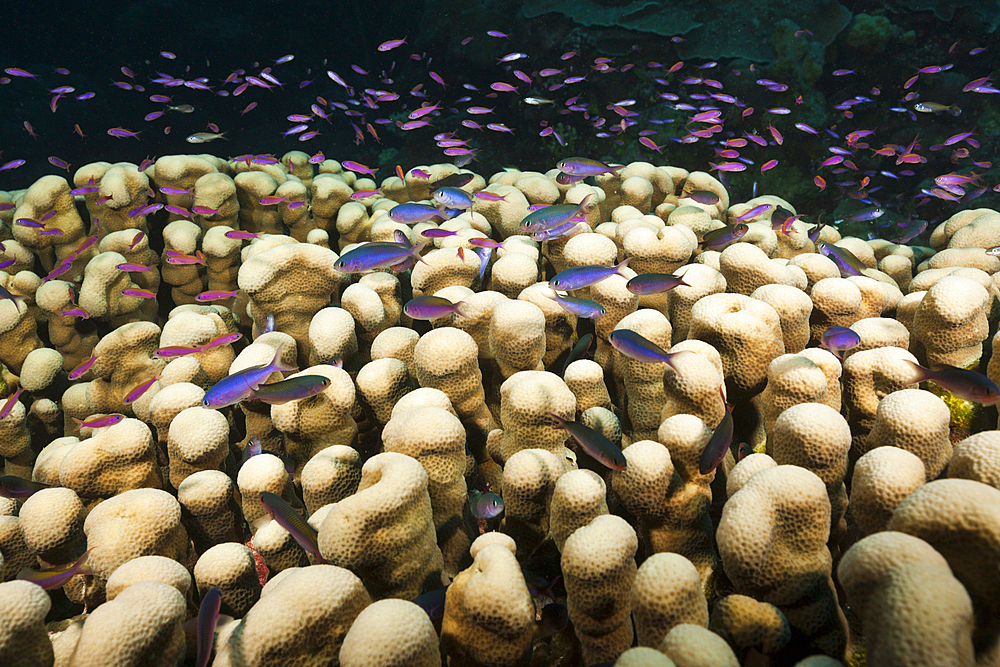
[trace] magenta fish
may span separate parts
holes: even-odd
[[[90,575],[101,574],[86,564],[92,549],[88,549],[76,562],[68,566],[60,566],[43,569],[35,569],[29,568],[23,569],[16,575],[16,579],[25,580],[37,584],[47,591],[61,587],[74,576],[83,574]]]
[[[68,380],[76,380],[88,371],[97,359],[97,355],[93,354],[90,358],[81,363],[68,374]]]
[[[462,309],[463,301],[452,302],[446,298],[432,295],[424,295],[412,299],[403,306],[404,313],[414,319],[423,320],[437,319],[452,314],[467,318],[469,317]]]
[[[121,414],[113,414],[87,420],[81,420],[74,417],[72,418],[76,425],[75,430],[79,430],[82,428],[100,428],[113,425],[122,421],[125,417]]]

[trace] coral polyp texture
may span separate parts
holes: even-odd
[[[859,664],[866,654],[869,665],[994,664],[999,654],[1000,430],[993,430],[1000,365],[986,360],[999,265],[982,252],[1000,240],[1000,212],[942,219],[931,239],[942,252],[843,235],[831,226],[806,230],[789,199],[765,194],[743,202],[711,174],[646,162],[613,165],[569,157],[556,169],[482,174],[445,164],[424,165],[383,178],[358,178],[363,165],[294,153],[273,159],[171,155],[146,165],[94,163],[1,195],[0,217],[16,231],[3,239],[1,284],[0,513],[0,661],[5,665],[438,665],[475,666]]]

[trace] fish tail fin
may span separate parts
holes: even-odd
[[[460,300],[454,304],[454,310],[455,314],[463,318],[471,320],[472,316],[466,312],[466,304]]]
[[[616,265],[615,269],[618,274],[622,275],[622,269],[626,268],[628,264],[632,257],[626,257],[625,259]]]
[[[550,411],[547,411],[546,414],[556,420],[557,423],[552,427],[558,429],[563,429],[565,428],[564,424],[564,420],[554,413]]]
[[[592,200],[595,197],[594,193],[590,193],[583,198],[578,205],[576,214],[574,214],[573,218],[576,218],[589,208]]]
[[[287,366],[281,362],[281,356],[285,343],[281,342],[275,349],[275,354],[270,366],[272,371],[291,372],[298,371],[297,366]]]
[[[932,372],[928,369],[908,359],[903,359],[904,363],[912,368],[917,377],[917,378],[913,380],[913,383],[923,382],[932,378]]]
[[[423,258],[421,254],[422,250],[430,243],[429,239],[416,244],[418,245],[411,246],[410,253],[417,261],[427,264],[427,263]]]
[[[78,419],[74,417],[70,417],[76,424],[76,425],[73,430],[80,430],[84,424],[84,420]]]

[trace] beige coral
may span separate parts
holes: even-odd
[[[969,595],[953,574],[948,561],[925,541],[901,532],[883,531],[862,539],[846,552],[838,567],[838,577],[845,591],[845,601],[850,604],[862,627],[867,664],[892,666],[919,666],[935,664],[969,667],[977,664],[972,643],[973,606]]]
[[[378,599],[389,597],[414,598],[423,592],[440,587],[443,561],[436,537],[428,488],[428,475],[418,461],[400,453],[386,452],[370,458],[362,467],[362,478],[356,493],[331,506],[319,529],[319,548],[324,558],[331,563],[352,569],[366,582],[366,588]]]
[[[658,647],[672,627],[684,623],[691,623],[707,626],[710,617],[699,572],[687,558],[675,553],[660,553],[650,556],[639,568],[629,596],[639,646]]]
[[[220,637],[218,652],[213,665],[217,667],[263,667],[270,665],[319,664],[337,666],[341,647],[350,628],[360,613],[372,602],[359,578],[346,569],[329,565],[313,565],[288,571],[271,580],[262,592],[260,599],[240,622],[224,637]]]
[[[885,530],[897,505],[926,481],[926,470],[922,461],[914,453],[892,446],[883,446],[871,450],[859,458],[854,466],[850,499],[850,515],[862,533],[869,534]]]
[[[51,600],[45,590],[35,584],[25,581],[16,580],[0,583],[0,608],[4,609],[0,617],[0,659],[6,667],[45,667],[53,664],[54,659],[53,648],[46,631],[44,621],[51,607]]]
[[[583,659],[586,664],[615,660],[631,646],[633,635],[629,592],[636,578],[637,570],[634,558],[637,547],[637,536],[625,520],[613,515],[602,515],[595,518],[567,538],[562,550],[561,565],[567,593],[567,605],[569,616],[581,645]]]
[[[385,599],[370,604],[355,618],[341,645],[339,659],[342,667],[439,667],[441,663],[439,641],[433,624],[425,611],[411,602],[394,599]]]
[[[972,480],[956,479],[943,479],[929,482],[918,488],[898,505],[888,526],[888,530],[904,532],[924,540],[945,558],[956,579],[962,583],[972,601],[975,623],[972,635],[977,664],[993,664],[1000,655],[1000,541],[1000,490]]]
[[[154,667],[174,665],[183,658],[185,651],[185,639],[182,623],[187,612],[183,595],[174,587],[158,581],[146,581],[131,585],[114,599],[101,605],[87,617],[70,662],[75,667],[123,667],[140,664]]]
[[[831,576],[832,557],[826,545],[830,531],[830,503],[823,481],[812,472],[795,466],[785,465],[761,470],[750,477],[725,505],[717,531],[718,546],[724,570],[738,592],[775,605],[784,613],[792,629],[808,635],[811,644],[825,654],[840,657],[844,655],[847,639],[846,621],[839,607]]]
[[[458,574],[448,589],[442,622],[441,645],[451,664],[505,666],[523,665],[530,654],[535,622],[535,609],[519,564],[511,550],[500,544],[490,544],[478,550],[472,565]]]

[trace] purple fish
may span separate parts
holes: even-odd
[[[576,176],[594,176],[607,173],[617,176],[621,167],[612,167],[600,161],[583,157],[571,157],[558,162],[557,167],[561,172]]]
[[[828,350],[843,361],[844,352],[860,345],[860,336],[850,328],[838,326],[831,326],[820,336],[820,346]]]
[[[712,205],[717,204],[720,200],[719,196],[713,192],[705,190],[696,190],[682,196],[691,199],[696,202],[705,205]]]
[[[738,223],[734,225],[729,225],[709,232],[704,235],[702,242],[706,250],[720,250],[742,238],[748,232],[748,226],[743,223]]]
[[[554,296],[548,297],[554,300],[565,310],[579,317],[591,319],[598,319],[606,314],[606,309],[600,304],[592,300],[555,293]]]
[[[453,303],[445,298],[432,295],[426,295],[413,298],[404,305],[403,311],[411,318],[421,320],[430,320],[448,316],[450,314],[458,315],[462,317],[469,317],[462,309],[463,301]]]
[[[92,550],[86,551],[76,562],[68,566],[60,566],[43,569],[35,569],[29,568],[23,569],[16,575],[16,579],[25,580],[36,584],[47,590],[55,589],[62,586],[74,576],[82,574],[96,575],[100,573],[87,566],[87,561]]]
[[[250,397],[253,391],[274,372],[296,370],[281,363],[280,358],[285,343],[280,343],[275,350],[272,361],[265,365],[256,365],[230,375],[222,379],[209,389],[201,403],[204,407],[217,409],[238,403]]]
[[[561,291],[571,291],[585,288],[607,279],[616,274],[621,275],[622,270],[626,267],[631,258],[630,256],[615,266],[611,267],[600,265],[591,265],[568,268],[558,273],[549,280],[549,287]]]
[[[356,273],[394,266],[411,257],[419,261],[423,262],[420,252],[429,241],[425,241],[415,246],[405,246],[399,243],[385,242],[372,242],[364,244],[345,253],[334,263],[334,269],[344,273]]]
[[[316,530],[282,498],[274,493],[262,491],[259,498],[267,514],[283,528],[290,533],[297,543],[306,551],[314,556],[319,564],[326,563],[321,554],[317,544],[318,534]]]
[[[672,360],[676,355],[684,353],[684,350],[673,353],[668,353],[657,345],[634,331],[626,329],[616,329],[609,336],[609,341],[613,347],[625,356],[647,363],[655,363],[662,362],[673,368]]]
[[[123,405],[129,405],[135,401],[151,387],[159,378],[159,371],[153,377],[148,380],[141,383],[132,389],[122,400]]]
[[[320,375],[303,375],[272,383],[259,385],[251,394],[251,398],[272,405],[281,404],[314,396],[324,391],[331,383],[330,378]]]
[[[122,421],[125,417],[121,414],[112,414],[85,421],[74,417],[72,418],[76,425],[75,430],[79,430],[82,428],[99,428],[116,424]]]
[[[199,611],[197,626],[197,654],[196,667],[207,667],[211,656],[215,633],[215,629],[219,616],[222,599],[221,589],[217,586],[213,586],[203,596]]]
[[[493,519],[500,515],[504,510],[504,503],[501,497],[495,493],[489,492],[484,493],[474,489],[469,493],[469,498],[471,513],[478,519]]]
[[[599,462],[613,470],[624,470],[627,466],[627,462],[621,450],[604,435],[579,422],[567,420],[551,412],[545,413],[558,422],[553,428],[567,431],[586,453]]]
[[[945,364],[932,364],[929,369],[911,361],[904,359],[907,364],[912,367],[917,376],[913,383],[931,381],[941,386],[956,396],[969,401],[987,405],[991,405],[1000,400],[1000,388],[987,377],[977,372]]]
[[[242,338],[242,334],[237,332],[232,333],[222,334],[211,339],[211,340],[200,347],[200,351],[206,351],[218,346],[234,343]]]
[[[432,194],[433,199],[440,207],[455,209],[471,209],[474,203],[472,197],[464,191],[455,187],[441,187],[434,190]]]
[[[817,245],[821,253],[831,259],[837,266],[841,273],[841,277],[854,276],[861,276],[867,267],[849,250],[826,242],[818,242]]]
[[[626,289],[633,294],[644,295],[661,293],[672,289],[679,286],[690,286],[684,281],[682,276],[670,274],[654,273],[640,274],[630,279],[626,284]]]
[[[198,302],[206,302],[234,298],[239,295],[239,290],[233,291],[208,291],[200,293],[194,297]]]
[[[744,220],[752,218],[762,214],[775,206],[771,204],[762,204],[753,208],[736,218],[736,222],[743,222]]]
[[[422,608],[433,621],[443,617],[448,587],[446,587],[433,590],[423,594],[414,599],[413,603]]]
[[[731,410],[725,404],[725,399],[720,386],[720,390],[726,411],[724,416],[713,432],[701,455],[699,462],[699,470],[701,474],[706,475],[714,471],[722,461],[729,450],[732,442],[734,431],[734,423]]]
[[[594,195],[589,193],[578,205],[567,204],[563,205],[549,206],[529,213],[520,223],[520,228],[528,232],[539,232],[545,230],[552,229],[580,216],[589,207]]]
[[[98,355],[94,354],[88,359],[81,363],[68,374],[68,380],[76,380],[87,372],[96,360]]]
[[[51,487],[46,484],[8,475],[0,477],[0,497],[16,500],[23,502],[40,490]]]
[[[399,204],[390,210],[389,215],[392,220],[404,224],[414,224],[427,221],[434,217],[440,216],[438,209],[429,205],[410,202]]]

